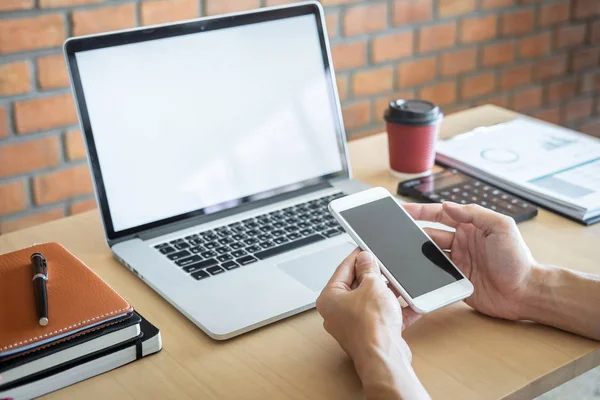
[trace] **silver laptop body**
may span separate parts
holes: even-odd
[[[107,242],[116,258],[212,338],[224,340],[311,308],[336,266],[356,246],[327,212],[327,205],[333,198],[363,190],[368,186],[351,179],[344,131],[322,8],[317,1],[71,39],[67,40],[64,48]]]

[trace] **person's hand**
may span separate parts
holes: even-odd
[[[478,311],[491,316],[514,320],[520,317],[519,305],[526,294],[535,268],[535,262],[513,219],[477,205],[462,205],[446,202],[442,204],[406,204],[402,206],[416,220],[439,222],[456,229],[456,233],[428,228],[424,229],[442,250],[450,250],[450,258],[472,283],[474,287],[474,294],[466,300],[466,303]]]
[[[324,327],[338,342],[346,353],[352,358],[368,399],[398,399],[402,398],[423,399],[430,398],[411,367],[412,353],[401,335],[402,330],[420,316],[409,308],[402,309],[396,295],[387,286],[383,280],[378,264],[370,253],[356,249],[339,266],[317,300],[317,309],[324,319]]]
[[[401,336],[402,330],[416,320],[420,316],[409,308],[402,309],[396,296],[383,280],[378,264],[370,253],[356,249],[340,264],[319,297],[316,302],[317,310],[324,319],[324,327],[338,342],[347,354],[356,362],[367,356],[366,354],[374,348],[378,350],[388,346],[399,346],[409,360],[411,356],[409,351]]]

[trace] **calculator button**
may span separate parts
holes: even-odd
[[[443,196],[447,196],[450,195],[450,192],[446,190],[442,191],[439,193]]]
[[[484,207],[486,207],[488,205],[487,201],[481,201],[479,204]]]
[[[435,200],[439,198],[440,197],[436,194],[434,193],[428,196],[430,200]]]
[[[509,196],[505,194],[504,193],[501,197],[501,199],[506,200],[510,197]]]
[[[477,181],[474,181],[473,185],[477,187],[480,186],[481,186],[481,182]]]
[[[485,185],[484,187],[483,185],[483,190],[485,191],[489,191],[491,188],[489,186]]]
[[[468,184],[467,184],[463,186],[463,189],[467,190],[471,189],[472,186]]]
[[[471,200],[474,202],[478,202],[479,199],[477,198],[479,197],[473,196],[472,195]]]
[[[516,204],[520,201],[518,199],[514,198],[511,200],[511,204]]]
[[[467,192],[463,192],[462,195],[464,197],[468,197],[469,195],[469,193]]]
[[[460,200],[460,204],[467,204],[467,201],[465,200]]]
[[[460,189],[458,188],[454,188],[453,187],[452,192],[456,193],[460,191]]]
[[[497,190],[493,190],[492,193],[493,195],[497,195],[500,194],[500,191],[496,189]]]

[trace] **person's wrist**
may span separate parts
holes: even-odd
[[[528,320],[535,321],[537,316],[539,316],[541,309],[548,305],[543,303],[548,301],[548,297],[551,293],[552,282],[556,277],[557,269],[537,263],[532,266],[530,276],[524,288],[518,307],[518,320]]]

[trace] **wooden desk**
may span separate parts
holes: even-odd
[[[183,399],[362,399],[361,387],[351,363],[334,340],[324,332],[320,316],[313,310],[225,342],[212,341],[182,315],[114,259],[104,241],[97,211],[83,214],[0,237],[0,253],[15,250],[35,242],[56,241],[66,246],[104,278],[162,331],[164,348],[161,353],[52,394],[47,398],[126,399],[170,398]],[[475,312],[461,302],[425,317],[406,332],[405,336],[413,352],[416,372],[434,399],[532,398],[600,364],[600,343],[554,329],[531,323],[516,323],[489,318]],[[542,210],[538,218],[518,225],[538,261],[566,266],[583,271],[600,273],[600,224],[587,228]],[[384,186],[394,193],[397,183],[387,171],[386,135],[380,134],[351,142],[350,149],[354,176],[370,184]],[[449,116],[443,124],[443,136],[449,136],[480,125],[488,125],[509,119],[517,114],[492,106],[486,106]]]

